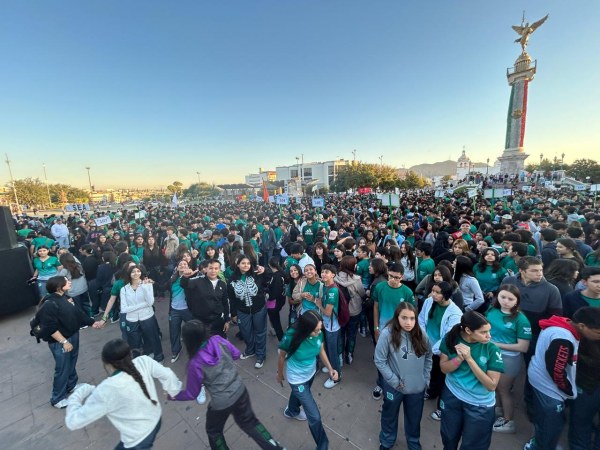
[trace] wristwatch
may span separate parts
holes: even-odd
[[[69,341],[66,339],[63,340],[58,342],[61,344],[62,345],[63,345]]]

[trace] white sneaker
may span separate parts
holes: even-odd
[[[430,416],[433,420],[440,421],[441,421],[441,419],[442,411],[438,409],[433,412],[432,412]]]
[[[501,433],[513,434],[516,432],[515,425],[513,420],[508,420],[503,417],[498,417],[493,426],[493,431]]]
[[[177,354],[173,354],[171,358],[171,363],[174,363],[179,359],[180,353],[175,353]]]
[[[326,389],[330,389],[336,386],[339,382],[339,379],[338,381],[334,381],[332,378],[329,378],[325,381],[324,386]]]
[[[324,366],[323,368],[322,366],[321,372],[324,373],[329,373],[329,372],[328,368]]]
[[[289,412],[287,406],[284,410],[283,414],[286,418],[291,419],[295,419],[301,421],[306,421],[307,417],[303,409],[300,409],[300,413],[296,416],[292,416]]]
[[[55,408],[59,409],[63,409],[67,407],[68,405],[68,399],[65,398],[53,405]]]
[[[382,397],[382,388],[378,386],[377,386],[373,389],[372,394],[372,398],[375,400],[380,400]]]
[[[258,369],[262,368],[264,364],[264,360],[257,360],[254,366],[257,370]]]
[[[203,386],[202,385],[201,390],[196,400],[198,404],[205,404],[207,400],[206,395],[205,387]]]

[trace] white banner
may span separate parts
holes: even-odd
[[[65,206],[65,211],[69,212],[80,211],[89,211],[90,209],[89,204],[70,204]]]
[[[312,206],[314,207],[323,208],[325,205],[324,198],[313,198],[312,201]]]
[[[108,216],[104,216],[94,219],[94,220],[97,226],[101,226],[108,225],[112,223],[112,219],[107,215]]]
[[[574,187],[575,191],[584,191],[586,188],[586,186],[584,185],[577,185]]]
[[[466,193],[468,194],[468,198],[472,198],[477,196],[477,190],[470,190]]]
[[[590,186],[590,191],[592,192],[596,192],[600,191],[600,184],[594,184]]]
[[[435,198],[443,198],[445,194],[445,191],[443,190],[436,190],[435,193]]]
[[[277,196],[276,197],[276,204],[281,205],[288,205],[289,203],[289,198],[287,194],[281,194]]]

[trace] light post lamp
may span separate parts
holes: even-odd
[[[565,155],[564,151],[561,155],[561,170],[563,170],[564,160]]]
[[[489,174],[489,164],[490,158],[488,157],[486,161],[486,178]]]
[[[91,181],[90,172],[91,167],[87,166],[84,168],[87,170],[89,186],[90,190],[90,193],[93,193],[93,189]]]
[[[553,162],[554,160],[554,163],[553,170],[557,170],[558,164],[558,160],[557,156],[555,156]]]
[[[297,163],[297,178],[300,179],[300,157],[296,157]]]
[[[15,181],[14,180],[10,163],[12,162],[8,159],[8,155],[5,153],[6,158],[5,161],[8,167],[14,196],[15,200],[15,203],[17,207],[17,214],[19,214],[23,211],[21,211],[18,199]]]
[[[50,208],[52,207],[52,203],[49,189],[48,180],[46,170],[46,166],[44,162],[43,164],[43,169],[47,191],[48,199]]]
[[[543,153],[541,153],[540,156],[540,161],[539,170],[541,170],[541,167],[543,159]]]
[[[383,160],[382,162],[383,158],[383,155],[380,155],[379,158],[381,167],[382,165],[383,167]]]

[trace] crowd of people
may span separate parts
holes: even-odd
[[[566,425],[571,450],[600,448],[593,420],[600,407],[600,214],[589,199],[570,192],[558,194],[538,188],[495,201],[467,198],[458,193],[439,199],[428,191],[403,191],[400,206],[385,206],[372,195],[329,195],[323,208],[312,208],[307,200],[285,206],[254,202],[209,202],[181,207],[140,205],[140,209],[15,218],[18,239],[30,249],[35,281],[41,300],[36,317],[37,335],[47,342],[56,364],[50,404],[67,409],[66,426],[78,429],[106,415],[120,432],[120,448],[150,448],[160,427],[161,408],[154,381],[158,379],[171,400],[194,400],[208,404],[206,431],[212,449],[227,449],[223,428],[229,414],[260,448],[282,448],[256,417],[233,359],[252,359],[257,370],[265,365],[269,332],[279,341],[276,382],[288,381],[291,391],[284,417],[307,422],[317,449],[328,449],[329,442],[312,389],[317,371],[328,374],[323,388],[334,389],[344,380],[343,372],[356,364],[373,367],[373,400],[382,400],[379,440],[381,450],[392,448],[397,440],[399,413],[403,406],[405,443],[410,450],[420,449],[420,429],[425,401],[437,402],[431,418],[439,422],[444,449],[489,449],[493,433],[512,433],[528,424],[515,421],[515,384],[524,378],[525,408],[535,434],[523,448],[554,450]],[[96,387],[79,383],[76,369],[80,328],[104,329],[111,322],[119,325],[122,338],[106,343],[101,356],[109,377]],[[170,363],[176,363],[185,347],[189,360],[186,388],[166,365],[164,343]],[[153,306],[156,301],[169,301],[169,329],[164,338]],[[372,359],[354,358],[358,335],[372,341]],[[235,334],[243,344],[241,352],[227,339]],[[112,223],[98,227],[95,219],[108,215]]]

